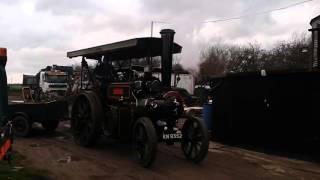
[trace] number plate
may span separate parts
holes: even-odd
[[[164,140],[175,139],[182,139],[182,134],[181,133],[177,133],[175,134],[163,134],[163,136],[162,136]]]

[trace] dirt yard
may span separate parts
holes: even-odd
[[[68,122],[61,122],[58,131],[51,135],[47,135],[37,126],[29,138],[20,138],[16,140],[14,146],[15,150],[27,157],[28,161],[32,167],[51,172],[47,175],[53,179],[79,180],[86,179],[92,180],[115,179],[204,179],[230,180],[232,179],[239,180],[268,179],[293,180],[297,179],[304,180],[320,179],[320,165],[316,162],[297,160],[272,154],[261,153],[257,151],[214,143],[210,143],[210,151],[206,160],[201,165],[195,165],[185,160],[179,146],[166,146],[161,144],[158,148],[157,158],[153,166],[149,169],[141,168],[133,159],[130,145],[123,145],[116,142],[112,142],[102,139],[95,147],[90,149],[77,146],[72,140],[69,128],[70,126]]]

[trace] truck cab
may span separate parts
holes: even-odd
[[[63,95],[67,92],[68,86],[68,75],[66,72],[56,71],[41,71],[40,74],[39,81],[39,85],[43,92],[44,93],[56,92],[59,95]]]

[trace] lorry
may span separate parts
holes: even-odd
[[[70,69],[72,70],[72,67],[62,66],[52,65],[54,66],[48,66],[45,68],[40,70],[35,76],[31,75],[23,75],[23,85],[29,87],[33,90],[33,98],[38,101],[44,99],[48,99],[52,100],[57,98],[66,96],[66,94],[70,87],[69,86],[69,82],[71,78],[72,72]]]
[[[5,153],[10,149],[10,143],[12,143],[12,134],[25,137],[29,135],[32,129],[32,124],[36,122],[41,123],[44,129],[48,132],[53,132],[57,127],[59,123],[60,119],[64,118],[67,114],[67,102],[63,100],[43,101],[36,101],[34,98],[34,88],[38,87],[36,79],[34,76],[29,77],[25,79],[25,87],[22,88],[22,94],[23,100],[13,101],[10,98],[8,102],[7,89],[7,82],[5,78],[6,74],[5,70],[3,67],[0,78],[1,82],[0,107],[1,108],[0,120],[7,122],[2,128],[0,123],[0,145],[1,147],[0,152],[2,159]]]
[[[66,94],[68,87],[68,74],[65,72],[58,71],[54,70],[55,71],[40,71],[39,74],[39,86],[44,94],[53,93],[57,93],[55,94],[63,96]]]
[[[68,116],[68,104],[66,100],[62,98],[56,98],[65,95],[67,88],[67,78],[68,73],[55,70],[50,68],[46,68],[41,70],[36,76],[24,75],[23,80],[22,95],[23,99],[16,101],[9,100],[8,114],[8,118],[13,122],[14,134],[18,136],[25,137],[29,135],[32,129],[32,126],[34,122],[40,123],[45,130],[50,133],[54,131],[58,127],[60,120]]]

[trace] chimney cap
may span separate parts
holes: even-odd
[[[313,23],[318,21],[320,24],[320,15],[318,15],[318,16],[313,18],[312,20],[311,18],[310,25],[313,26]]]
[[[7,49],[5,48],[1,48],[0,46],[0,57],[6,57],[7,55]]]
[[[162,29],[160,32],[160,34],[166,34],[170,33],[174,34],[176,32],[172,29]]]

